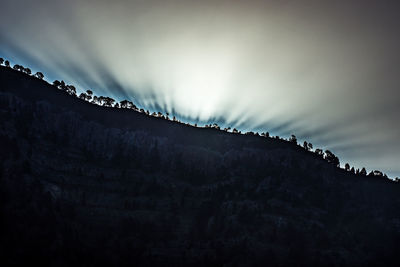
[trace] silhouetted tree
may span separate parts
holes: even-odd
[[[114,105],[115,100],[109,97],[105,97],[101,96],[100,99],[101,97],[101,101],[102,105],[108,107],[112,107],[113,103]]]
[[[93,103],[99,105],[99,103],[100,105],[99,100],[97,96],[94,96],[92,99],[91,103]]]
[[[43,79],[44,77],[43,73],[39,72],[36,72],[36,74],[34,76],[39,79]]]
[[[31,69],[29,68],[25,68],[24,67],[23,72],[29,75],[31,75]]]
[[[304,141],[303,146],[306,151],[308,151],[309,150],[308,143],[307,141]]]
[[[363,167],[360,172],[360,175],[366,176],[367,174],[367,172],[365,168]]]
[[[327,150],[325,152],[325,159],[330,163],[331,163],[337,167],[341,166],[340,165],[340,163],[338,157],[334,155],[331,151]]]
[[[67,90],[67,88],[65,82],[62,80],[61,82],[57,80],[56,79],[53,83],[53,85],[55,85],[58,89],[63,90]]]
[[[310,151],[314,148],[313,147],[312,143],[308,143],[308,148]]]
[[[377,170],[373,171],[372,171],[367,175],[370,176],[383,177],[384,176],[382,172]]]
[[[58,89],[60,85],[61,87],[61,82],[57,80],[56,79],[53,83],[53,85],[57,87]]]
[[[4,59],[2,58],[0,58],[0,64],[1,66],[4,62]]]
[[[15,70],[17,70],[25,73],[25,68],[23,66],[16,64],[13,66],[14,71]]]
[[[79,96],[79,98],[85,100],[86,101],[90,101],[91,100],[91,96],[90,96],[85,93],[81,93]]]
[[[345,170],[348,171],[350,170],[350,166],[347,162],[345,165]]]
[[[134,103],[130,101],[127,101],[127,108],[130,109],[138,110],[139,109],[135,106],[137,105],[132,104]]]
[[[127,108],[127,106],[128,100],[123,100],[121,101],[120,102],[120,107],[123,108]]]
[[[324,157],[324,153],[322,149],[317,148],[315,151],[315,154],[323,158]]]
[[[4,63],[4,64],[6,67],[10,67],[10,63],[7,59]]]
[[[354,174],[355,172],[355,170],[353,166],[350,170],[350,172]]]
[[[220,126],[216,123],[215,123],[211,126],[214,128],[219,130],[220,128]]]
[[[290,138],[289,137],[289,142],[296,144],[297,144],[297,140],[296,136],[292,134]]]
[[[117,101],[114,105],[115,108],[120,108],[120,106],[118,102]]]
[[[98,105],[103,105],[105,98],[104,96],[99,96],[97,99]]]
[[[87,90],[86,92],[88,101],[90,101],[92,99],[93,93],[91,90]]]
[[[126,105],[125,103],[126,108],[130,109],[134,107],[136,108],[136,106],[130,101],[126,101]]]
[[[238,131],[235,127],[232,131],[234,133],[238,133]]]
[[[72,85],[68,85],[64,88],[66,88],[65,91],[71,95],[76,95],[76,88]]]

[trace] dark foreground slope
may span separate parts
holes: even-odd
[[[336,168],[312,153],[280,140],[233,134],[211,129],[201,129],[143,115],[135,111],[100,107],[70,96],[35,78],[0,67],[0,237],[1,261],[6,264],[37,263],[60,266],[80,265],[183,266],[189,265],[250,266],[322,265],[326,266],[363,265],[399,265],[400,243],[400,186],[384,179],[357,176]]]

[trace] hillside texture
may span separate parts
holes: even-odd
[[[8,265],[25,263],[60,266],[80,265],[181,266],[309,266],[313,265],[334,266],[400,266],[400,185],[383,178],[357,176],[333,166],[315,154],[285,141],[255,136],[247,136],[210,129],[197,128],[154,117],[149,117],[136,111],[96,106],[62,92],[43,81],[0,66],[0,245],[2,262]]]

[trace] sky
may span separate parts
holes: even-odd
[[[19,64],[44,73],[47,80],[62,79],[83,91],[91,88],[95,94],[110,96],[118,100],[131,99],[138,105],[152,111],[168,112],[186,121],[202,124],[213,122],[247,131],[265,131],[286,138],[294,133],[301,141],[306,140],[321,148],[333,151],[343,163],[348,162],[357,168],[366,167],[368,171],[378,169],[392,177],[400,176],[400,128],[399,124],[400,38],[400,5],[393,1],[358,1],[348,0],[326,1],[254,1],[209,1],[95,0],[35,0],[2,0],[0,22],[0,57],[9,59],[12,64]]]

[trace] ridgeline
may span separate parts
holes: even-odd
[[[49,265],[61,265],[210,266],[358,266],[372,265],[398,266],[400,246],[400,185],[377,171],[368,175],[363,171],[339,168],[339,160],[328,152],[314,151],[307,145],[299,146],[293,137],[288,141],[254,133],[242,134],[219,129],[215,126],[197,127],[168,119],[168,115],[150,114],[127,103],[124,108],[90,103],[86,96],[93,98],[90,92],[77,98],[72,87],[60,84],[52,85],[43,80],[43,76],[31,76],[24,70],[0,66],[0,204],[2,219],[0,228],[2,260],[6,265],[34,264]]]

